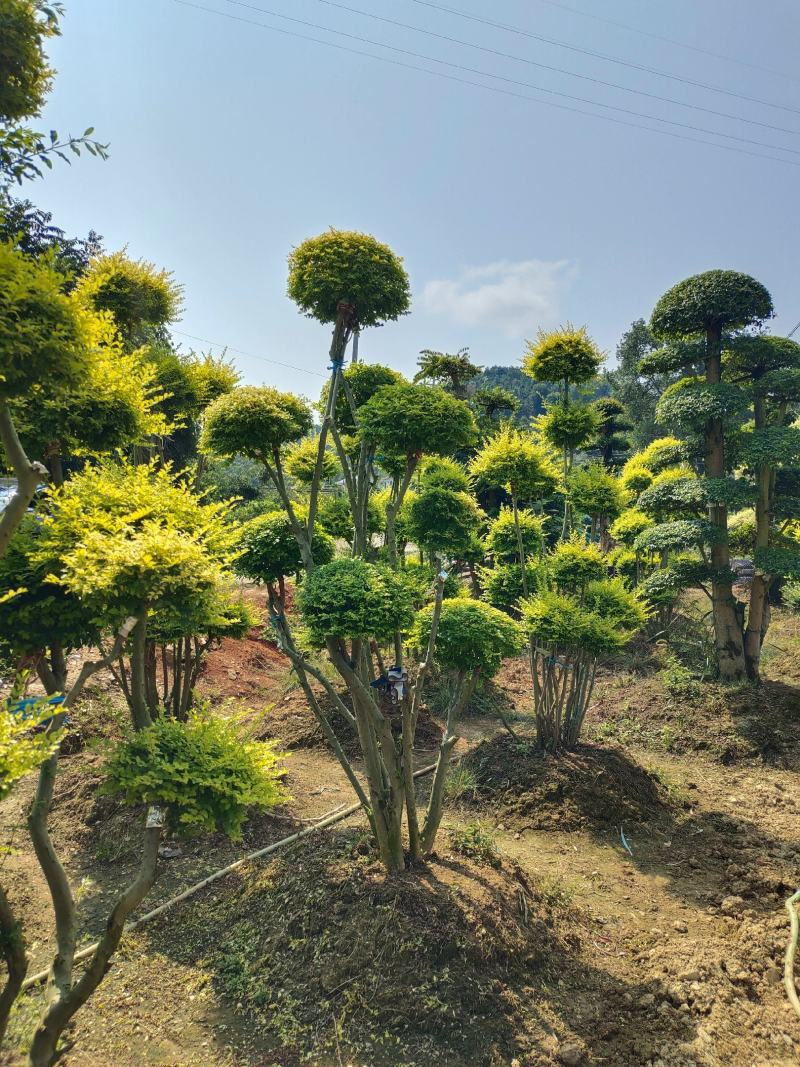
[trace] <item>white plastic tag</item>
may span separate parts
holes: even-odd
[[[165,819],[165,814],[163,809],[158,806],[150,806],[147,811],[146,826],[147,829],[154,828],[159,828],[163,827]]]

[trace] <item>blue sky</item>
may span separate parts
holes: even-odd
[[[370,231],[404,256],[413,287],[413,312],[398,323],[364,333],[362,355],[411,372],[421,347],[456,350],[466,344],[479,364],[518,362],[525,338],[565,320],[583,325],[612,354],[621,332],[677,280],[716,266],[747,271],[768,285],[778,312],[771,329],[786,332],[800,319],[800,267],[797,250],[800,166],[644,131],[550,106],[544,100],[598,113],[596,107],[516,84],[520,82],[785,148],[795,153],[728,140],[729,145],[800,164],[800,76],[796,60],[800,13],[794,0],[593,0],[438,0],[445,7],[727,90],[729,96],[460,17],[416,0],[341,0],[351,7],[520,58],[511,59],[412,31],[317,0],[196,0],[235,19],[166,0],[69,0],[61,38],[49,50],[59,73],[43,122],[64,132],[91,125],[112,147],[108,163],[85,157],[24,188],[70,234],[98,229],[110,249],[121,247],[171,269],[186,289],[181,331],[228,345],[244,378],[316,396],[327,361],[327,329],[301,317],[285,295],[286,256],[293,244],[330,226]],[[507,91],[491,91],[261,28],[255,21]],[[258,7],[432,58],[423,60],[261,13]],[[737,116],[729,119],[596,84],[598,79]],[[611,111],[617,118],[708,141],[724,139]],[[738,59],[719,59],[604,20]],[[534,64],[569,69],[584,81]],[[488,74],[433,64],[433,58]],[[176,334],[185,346],[209,347]],[[253,356],[296,365],[295,371]]]

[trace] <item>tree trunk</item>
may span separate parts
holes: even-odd
[[[141,902],[155,881],[157,868],[158,848],[161,837],[161,823],[145,827],[140,867],[136,878],[118,900],[107,921],[105,930],[96,950],[79,981],[60,991],[60,995],[47,1009],[34,1035],[29,1054],[29,1067],[50,1067],[56,1061],[58,1040],[67,1025],[100,984],[108,969],[111,958],[119,946],[127,918]]]
[[[37,486],[42,479],[47,477],[47,471],[45,467],[29,460],[19,440],[8,405],[5,401],[0,400],[0,440],[10,466],[17,480],[17,489],[0,515],[0,558],[4,555],[13,534],[23,517],[34,496]]]
[[[756,567],[751,589],[746,631],[744,637],[744,652],[748,679],[757,683],[760,679],[760,655],[766,627],[770,577],[760,568]],[[771,487],[773,481],[771,467],[762,464],[757,471],[756,529],[755,550],[768,549],[772,510]],[[756,430],[765,428],[767,420],[764,397],[756,397],[754,404],[754,420]]]
[[[746,675],[742,628],[730,582],[712,580],[712,602],[717,660],[721,680],[728,682],[742,681]],[[725,457],[723,423],[720,418],[708,420],[705,433],[705,476],[722,479],[725,475]],[[727,538],[727,507],[723,504],[714,504],[708,508],[708,520],[717,527],[721,540],[711,546],[711,562],[713,567],[724,571],[731,566]],[[721,380],[721,328],[708,327],[706,341],[706,382],[717,385]]]
[[[15,917],[5,891],[0,885],[0,949],[6,965],[7,973],[6,983],[0,991],[0,1050],[2,1048],[11,1009],[19,994],[27,971],[28,962],[22,929]]]
[[[147,628],[146,629],[147,613],[146,609],[142,609],[137,618],[137,624],[133,632],[131,642],[130,669],[131,711],[135,729],[139,730],[151,725],[152,721],[148,706],[146,668]]]

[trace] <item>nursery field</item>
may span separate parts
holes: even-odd
[[[368,843],[361,813],[224,878],[127,937],[101,990],[79,1016],[65,1065],[137,1065],[452,1064],[789,1065],[797,1062],[800,1042],[781,981],[788,926],[783,901],[794,888],[800,855],[797,777],[800,754],[800,621],[780,612],[771,629],[764,685],[734,693],[697,680],[663,644],[639,644],[601,666],[583,743],[568,757],[543,757],[531,742],[530,677],[523,658],[507,660],[497,677],[475,695],[464,717],[448,786],[442,838],[421,877],[386,881]],[[244,711],[255,734],[279,738],[288,751],[287,782],[292,798],[275,811],[249,820],[237,846],[220,836],[178,843],[142,912],[238,857],[285,836],[350,800],[349,785],[326,745],[281,652],[256,628],[244,639],[227,639],[209,659],[199,688],[230,716]],[[106,897],[128,880],[137,863],[137,813],[96,794],[102,743],[124,719],[111,678],[100,675],[76,715],[74,751],[62,758],[52,817],[53,834],[85,903],[81,941],[99,933]],[[49,904],[38,868],[19,851],[4,859],[4,876],[28,934],[33,971],[48,961]],[[419,764],[428,762],[442,727],[440,680],[433,684]],[[25,782],[2,807],[4,828],[22,820],[30,789]],[[19,1004],[11,1035],[23,1040],[41,995],[33,992]],[[497,717],[498,704],[520,740],[512,739]]]

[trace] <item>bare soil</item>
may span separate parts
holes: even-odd
[[[570,757],[545,758],[508,738],[494,713],[499,703],[523,739],[532,727],[524,661],[510,662],[463,722],[462,762],[475,773],[477,791],[449,804],[437,857],[421,870],[387,882],[369,851],[360,815],[264,863],[252,864],[128,937],[102,988],[78,1018],[62,1061],[66,1067],[262,1067],[311,1063],[326,1067],[405,1067],[434,1063],[459,1067],[571,1064],[617,1067],[787,1067],[800,1062],[800,1030],[780,982],[787,927],[783,901],[797,885],[800,868],[800,631],[797,620],[779,614],[771,631],[765,686],[731,691],[694,680],[656,649],[642,646],[602,668],[582,747]],[[239,642],[226,642],[210,659],[202,690],[224,712],[248,709],[252,730],[291,746],[287,764],[292,802],[281,811],[251,820],[239,845],[214,836],[180,843],[180,855],[165,861],[146,910],[239,855],[282,837],[352,798],[342,771],[320,744],[312,715],[299,699],[285,659],[260,631]],[[82,939],[97,934],[112,895],[130,877],[135,860],[137,814],[98,794],[106,737],[123,719],[100,678],[94,692],[75,713],[81,743],[62,762],[52,829],[81,897]],[[1,858],[0,874],[23,918],[34,970],[47,958],[52,920],[38,869],[22,848]],[[33,785],[28,781],[0,808],[1,844],[22,844],[21,822]],[[500,859],[465,857],[455,846],[476,819],[482,821]],[[14,1020],[13,1039],[21,1042],[39,1006],[37,993],[24,1000]]]

